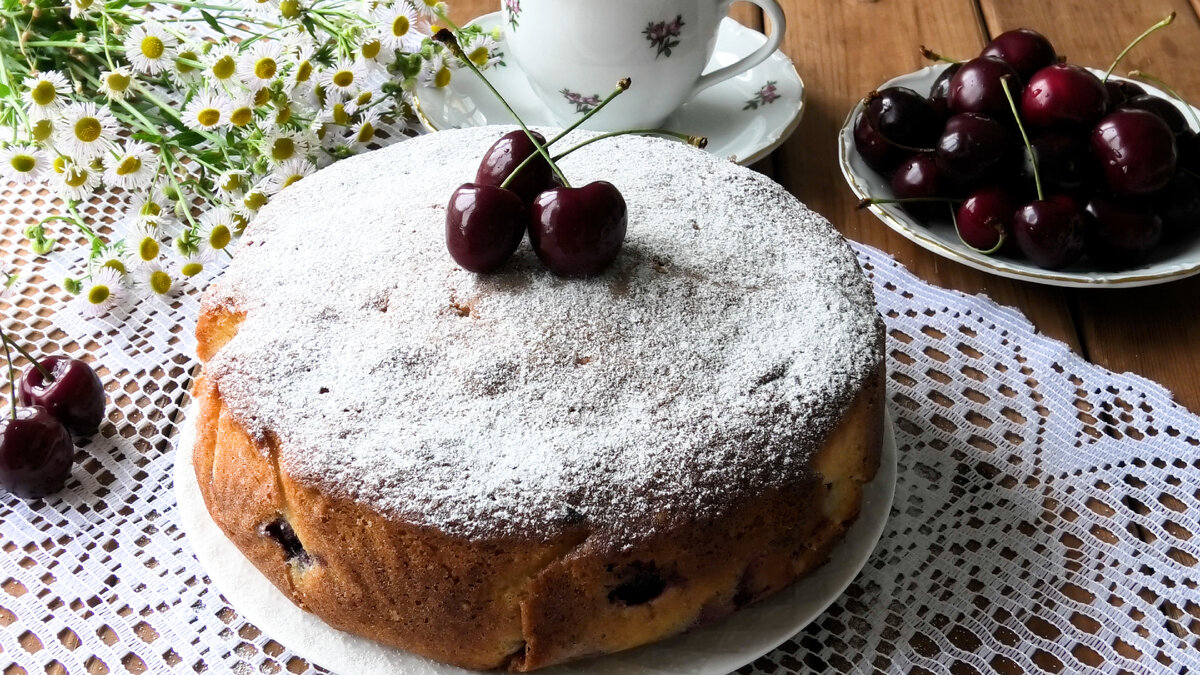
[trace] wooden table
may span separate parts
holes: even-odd
[[[1194,412],[1200,412],[1200,277],[1147,288],[1121,290],[1057,288],[996,277],[936,256],[893,232],[868,212],[856,210],[856,200],[842,178],[837,161],[836,134],[853,103],[882,82],[925,65],[918,48],[923,44],[945,55],[966,59],[977,55],[990,36],[1022,26],[1043,32],[1072,63],[1103,68],[1139,33],[1174,10],[1179,15],[1174,24],[1142,43],[1121,65],[1119,73],[1138,68],[1168,80],[1188,101],[1200,102],[1200,0],[1153,0],[1133,2],[1086,0],[781,0],[789,20],[782,50],[793,60],[807,88],[807,108],[800,126],[788,143],[754,167],[777,180],[808,205],[830,219],[846,236],[887,251],[921,277],[937,285],[990,296],[999,303],[1019,307],[1042,333],[1063,341],[1088,360],[1116,372],[1131,371],[1161,383],[1174,393],[1177,401]],[[463,21],[498,8],[497,0],[453,0],[450,4],[456,20]],[[733,15],[747,25],[762,29],[764,19],[757,7],[739,2]]]

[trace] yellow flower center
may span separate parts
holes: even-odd
[[[148,202],[143,205],[140,211],[141,215],[146,215],[157,216],[161,214],[161,206],[155,202]]]
[[[31,98],[33,102],[40,106],[46,106],[52,104],[58,96],[58,92],[51,82],[43,80],[36,85],[31,91]]]
[[[252,210],[257,210],[263,207],[267,202],[267,196],[260,192],[252,192],[247,194],[243,200],[243,204],[248,208]]]
[[[44,141],[50,138],[53,132],[53,123],[49,120],[38,120],[33,127],[33,138],[37,141]]]
[[[356,140],[360,143],[367,143],[374,137],[374,126],[369,122],[364,122],[361,126],[356,136]]]
[[[346,88],[352,85],[354,81],[354,73],[348,70],[340,70],[333,75],[331,80],[334,85],[342,88]]]
[[[209,235],[209,242],[212,248],[220,250],[225,248],[231,241],[231,234],[230,230],[226,225],[218,224],[213,227]]]
[[[87,295],[87,299],[89,303],[96,305],[102,304],[108,300],[111,295],[111,291],[107,286],[101,285],[94,285],[89,291]]]
[[[142,163],[141,159],[135,156],[129,156],[124,159],[117,165],[116,170],[117,175],[124,176],[138,172],[142,168]]]
[[[468,54],[468,58],[478,67],[482,67],[486,64],[490,57],[490,53],[487,48],[481,46],[473,50]]]
[[[257,78],[264,80],[271,79],[275,74],[277,70],[277,64],[275,60],[269,57],[265,57],[258,60],[254,65],[254,73]]]
[[[349,121],[349,116],[342,103],[338,103],[333,106],[333,119],[336,124],[343,125],[347,124]]]
[[[111,269],[123,275],[127,273],[127,268],[120,260],[114,259],[109,259],[103,263],[102,267]]]
[[[196,262],[184,264],[180,269],[181,274],[186,277],[191,277],[203,272],[203,264]]]
[[[10,161],[11,166],[19,173],[28,173],[34,170],[36,166],[36,158],[30,155],[24,154],[17,154],[12,157]]]
[[[192,72],[197,69],[193,66],[189,64],[199,60],[195,52],[189,51],[179,52],[176,62],[176,67],[179,72],[185,74]]]
[[[123,73],[115,72],[109,74],[106,78],[106,84],[107,88],[115,92],[123,92],[127,90],[131,82],[131,78]]]
[[[242,181],[240,174],[232,173],[227,176],[225,180],[221,185],[221,189],[227,192],[232,192],[240,188]]]
[[[284,104],[279,106],[278,110],[277,110],[275,119],[277,124],[282,125],[287,123],[291,119],[292,113],[290,106]]]
[[[370,102],[373,96],[373,92],[369,89],[362,92],[356,97],[355,101],[357,105],[361,106],[365,105]]]
[[[220,80],[224,80],[228,79],[234,75],[236,71],[236,63],[232,56],[228,55],[224,55],[212,64],[211,69],[213,76]]]
[[[380,53],[382,46],[379,40],[371,40],[363,44],[361,48],[361,52],[364,58],[373,59]]]
[[[63,156],[60,155],[53,160],[52,166],[55,172],[61,174],[65,172],[67,168],[67,159]]]
[[[72,0],[74,5],[78,7],[83,10],[87,10],[94,4],[93,0]]]
[[[152,290],[159,295],[163,295],[169,292],[173,284],[169,274],[161,270],[156,270],[149,275],[149,285]]]
[[[407,34],[410,29],[410,22],[407,16],[401,15],[393,19],[391,30],[394,36],[401,37]]]
[[[295,75],[294,80],[299,83],[307,82],[311,77],[313,70],[313,64],[309,61],[305,60],[298,65]]]
[[[248,223],[247,219],[238,214],[234,214],[232,218],[234,225],[234,232],[240,235],[243,233]]]
[[[284,161],[292,157],[296,151],[295,143],[291,138],[283,137],[275,140],[272,145],[271,150],[272,158],[277,161]]]
[[[70,171],[66,172],[64,181],[67,186],[74,187],[79,187],[85,184],[88,179],[88,173],[86,170],[77,168]]]
[[[304,176],[300,174],[294,174],[289,176],[283,181],[281,185],[281,189],[288,187],[298,181],[302,179]]]
[[[438,88],[443,88],[449,85],[452,75],[449,67],[444,66],[438,70],[434,77],[434,85]]]
[[[283,0],[279,6],[281,14],[285,19],[293,20],[299,17],[301,12],[301,3],[297,0]]]
[[[139,244],[138,251],[139,258],[143,261],[150,261],[156,259],[160,252],[160,246],[158,241],[151,237],[144,237]]]
[[[141,40],[140,49],[143,56],[151,60],[156,60],[161,58],[165,51],[165,44],[160,38],[152,35],[147,35]]]
[[[264,105],[268,102],[270,94],[269,90],[266,88],[262,88],[255,93],[253,101],[255,106],[260,106]]]
[[[83,142],[88,143],[95,142],[100,136],[102,132],[102,126],[99,120],[94,117],[82,117],[74,124],[74,132],[77,139]]]
[[[230,116],[230,122],[236,127],[244,127],[252,121],[253,117],[253,112],[251,108],[247,106],[242,106],[233,110]]]
[[[207,127],[212,127],[216,125],[220,122],[220,111],[215,108],[204,108],[197,113],[196,118],[200,125]]]

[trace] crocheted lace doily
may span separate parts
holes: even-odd
[[[861,265],[871,278],[888,327],[889,397],[899,445],[899,479],[890,523],[870,562],[845,595],[799,635],[740,672],[911,670],[974,672],[1191,669],[1200,667],[1200,595],[1197,591],[1200,523],[1200,419],[1173,403],[1169,391],[1136,375],[1111,373],[1084,361],[1064,345],[1040,335],[1020,313],[986,299],[931,287],[876,250],[858,245]],[[142,303],[129,314],[90,322],[71,315],[57,283],[78,270],[84,242],[49,257],[35,260],[19,232],[54,208],[49,194],[33,187],[1,191],[0,248],[28,274],[20,295],[0,304],[5,328],[44,352],[94,357],[109,393],[108,418],[96,436],[79,449],[74,474],[62,494],[34,503],[0,495],[0,673],[39,672],[58,664],[68,672],[322,672],[237,615],[211,587],[178,526],[172,477],[174,424],[188,404],[198,296],[190,293],[167,304]],[[110,229],[125,209],[120,197],[109,193],[86,205],[86,215]]]

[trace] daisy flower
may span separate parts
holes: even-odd
[[[172,208],[169,201],[161,191],[157,190],[136,193],[131,200],[125,216],[129,221],[148,220],[157,228],[165,225],[172,217]]]
[[[269,202],[270,196],[277,192],[277,186],[271,177],[262,177],[233,205],[235,212],[248,219],[252,217],[264,206]]]
[[[50,167],[50,161],[45,151],[35,146],[29,145],[12,145],[0,150],[0,179],[6,182],[11,181],[23,184],[29,184],[38,182]]]
[[[92,195],[99,186],[101,177],[98,172],[86,166],[67,161],[63,165],[60,171],[56,166],[53,184],[60,197],[65,200],[83,200]]]
[[[149,186],[156,174],[158,166],[158,157],[152,151],[151,146],[143,142],[134,140],[126,143],[119,153],[111,153],[105,156],[103,180],[106,184],[132,191],[141,189]]]
[[[500,56],[495,54],[496,40],[490,33],[482,33],[469,39],[463,46],[463,51],[472,63],[481,70],[486,69],[494,65],[500,60]]]
[[[179,272],[182,277],[186,279],[191,279],[203,273],[211,264],[211,254],[201,251],[197,251],[184,256],[179,265]]]
[[[262,141],[262,154],[273,164],[279,164],[295,158],[302,157],[306,154],[310,146],[310,140],[301,133],[272,130],[265,134]]]
[[[385,97],[380,84],[373,84],[357,93],[353,98],[345,102],[344,107],[347,113],[352,115],[361,109],[375,102],[382,101]]]
[[[231,106],[228,100],[220,95],[207,91],[194,97],[184,110],[184,121],[187,126],[197,130],[210,130],[230,123]]]
[[[96,6],[95,0],[70,0],[70,19],[77,19],[91,16]]]
[[[182,289],[182,284],[174,278],[168,270],[158,261],[154,261],[140,267],[135,273],[136,283],[139,288],[144,289],[151,296],[166,300],[177,296]]]
[[[67,97],[71,91],[71,87],[66,77],[60,72],[51,70],[26,77],[23,82],[25,90],[24,95],[27,109],[31,117],[35,119],[45,119],[50,117],[68,103]]]
[[[286,161],[275,169],[273,176],[280,190],[284,189],[299,181],[315,172],[316,168],[312,163],[307,160],[298,158]]]
[[[228,170],[219,175],[214,184],[223,197],[233,197],[240,196],[244,188],[248,186],[248,178],[246,172],[239,170]]]
[[[225,43],[214,48],[208,55],[206,61],[207,75],[219,82],[228,82],[238,74],[238,49],[235,44]]]
[[[438,0],[411,0],[411,4],[419,15],[431,21],[446,13],[446,4]]]
[[[38,120],[32,124],[31,134],[34,141],[41,143],[49,143],[53,136],[56,128],[54,119],[44,119]]]
[[[57,148],[64,154],[80,160],[88,160],[99,156],[107,150],[116,136],[119,127],[116,119],[108,109],[89,101],[71,103],[63,109],[56,125],[54,141]]]
[[[245,94],[240,94],[230,101],[229,112],[229,121],[232,126],[239,128],[245,127],[254,121],[254,109],[255,105],[253,95]]]
[[[366,112],[361,115],[359,121],[352,127],[347,139],[352,147],[359,148],[365,147],[374,140],[375,140],[379,125],[379,115],[377,111],[372,110]]]
[[[331,94],[338,98],[346,98],[354,96],[366,83],[366,71],[365,64],[358,59],[352,60],[342,57],[331,67],[323,71],[318,78],[318,84]]]
[[[121,245],[107,245],[98,252],[88,263],[90,271],[93,275],[101,269],[110,269],[118,273],[122,282],[127,281],[127,276],[133,266],[133,259]]]
[[[127,57],[135,70],[148,75],[156,75],[170,68],[174,57],[174,50],[177,43],[176,38],[166,31],[162,25],[152,20],[136,25],[130,30],[124,41]]]
[[[242,81],[253,90],[257,91],[270,85],[280,72],[280,60],[282,56],[282,47],[276,41],[257,41],[252,48],[240,57],[238,64],[238,73]]]
[[[275,11],[279,4],[279,0],[242,0],[242,6],[246,8],[250,14],[266,18],[274,18]]]
[[[103,316],[111,311],[126,298],[127,293],[121,279],[121,274],[112,268],[104,267],[93,272],[82,290],[75,300],[76,307],[81,314],[86,317],[94,318]]]
[[[140,219],[126,237],[127,248],[132,252],[131,256],[137,265],[143,265],[150,264],[158,260],[161,252],[161,246],[160,233],[152,220]]]
[[[370,72],[386,72],[386,67],[395,61],[395,50],[385,49],[379,36],[375,34],[367,34],[360,41],[356,50]]]
[[[232,241],[233,233],[237,227],[232,210],[225,206],[218,206],[211,209],[201,216],[200,222],[202,241],[200,249],[214,252],[226,249]]]
[[[102,71],[100,78],[100,89],[102,94],[111,100],[122,99],[126,97],[133,82],[132,73],[128,67],[121,66],[111,70]]]
[[[434,52],[430,58],[423,63],[419,76],[422,83],[426,86],[440,89],[449,85],[452,78],[452,67],[445,57],[445,53],[439,50]]]
[[[398,2],[390,7],[381,7],[372,14],[372,18],[378,29],[378,34],[383,46],[392,51],[417,52],[420,48],[423,36],[418,29],[418,19],[416,11],[406,2]]]
[[[172,81],[180,88],[186,88],[199,82],[203,76],[204,68],[201,56],[202,51],[201,47],[190,43],[182,46],[178,49],[169,72]]]
[[[318,122],[340,126],[345,126],[351,123],[351,112],[347,109],[349,104],[344,102],[338,101],[321,110],[318,116]]]

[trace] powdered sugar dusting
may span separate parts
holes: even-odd
[[[607,179],[621,190],[629,207],[629,231],[621,257],[605,275],[585,282],[556,279],[542,268],[526,244],[500,274],[480,277],[457,268],[443,246],[445,205],[454,188],[472,178],[479,158],[503,130],[486,128],[433,134],[339,163],[283,192],[254,222],[225,278],[210,291],[205,302],[233,303],[249,312],[240,332],[206,367],[235,417],[254,434],[274,434],[290,474],[393,515],[460,535],[519,534],[549,536],[583,517],[593,532],[630,542],[659,525],[710,515],[764,486],[807,476],[808,455],[881,359],[881,327],[870,290],[844,240],[826,223],[767,178],[671,141],[631,138],[601,141],[569,157],[562,166],[575,185]]]

